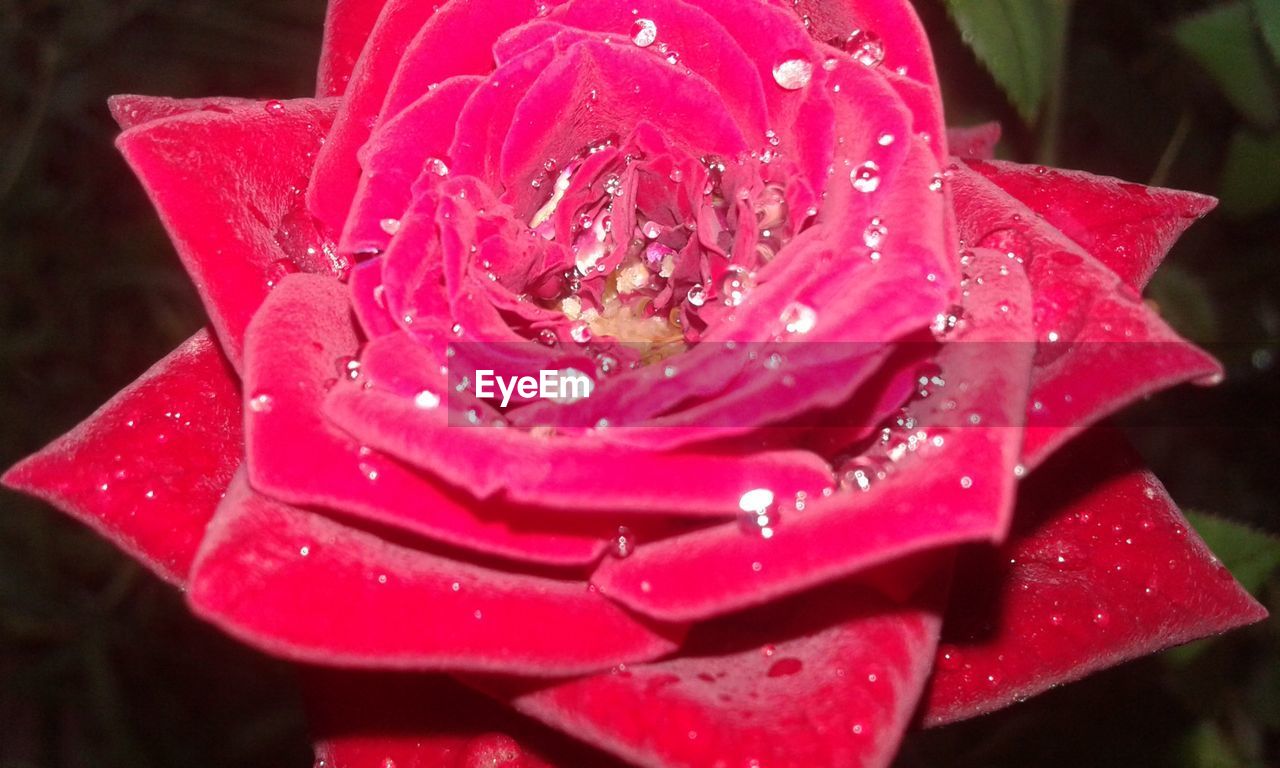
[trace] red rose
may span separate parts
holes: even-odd
[[[1129,401],[1178,382],[1217,377],[1217,363],[1175,336],[1138,294],[1170,244],[1212,201],[1195,195],[983,159],[996,139],[989,129],[946,135],[929,47],[908,3],[898,0],[572,0],[554,5],[520,0],[333,0],[317,98],[275,102],[117,97],[120,147],[150,193],[206,304],[212,323],[75,430],[6,474],[5,483],[45,498],[98,529],[185,591],[195,612],[249,643],[287,658],[348,670],[308,674],[322,765],[596,764],[603,758],[505,712],[518,711],[629,762],[646,765],[885,765],[919,709],[927,726],[983,713],[1124,659],[1262,618],[1264,612],[1221,568],[1116,434],[1096,424]],[[592,379],[592,397],[565,404],[519,394],[503,408],[476,392],[478,370],[504,375],[571,369]]]

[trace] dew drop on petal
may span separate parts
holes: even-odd
[[[804,304],[797,302],[792,302],[781,312],[780,319],[787,333],[803,335],[812,331],[816,325],[817,317],[815,310]]]
[[[654,21],[644,18],[637,20],[633,26],[631,36],[634,43],[637,47],[645,48],[651,45],[656,41],[657,35],[657,27]]]
[[[431,410],[437,408],[441,402],[440,396],[428,390],[423,390],[416,394],[414,398],[414,404],[416,408],[424,410]]]
[[[870,31],[858,29],[853,31],[840,46],[857,61],[865,66],[872,67],[879,66],[884,60],[886,51],[883,42],[879,36]]]
[[[395,218],[384,218],[379,223],[380,228],[388,235],[393,236],[399,232],[401,225],[400,220]]]
[[[634,533],[627,526],[619,526],[612,542],[611,554],[619,559],[629,557],[634,551],[636,546],[636,539]]]
[[[756,283],[750,272],[738,267],[732,267],[721,277],[719,293],[725,304],[732,307],[740,306]]]
[[[701,307],[705,304],[706,298],[706,292],[701,284],[694,284],[689,290],[686,296],[687,301],[694,307]]]
[[[889,231],[878,216],[872,219],[865,231],[863,236],[864,244],[869,248],[874,250],[880,248]]]
[[[812,78],[814,66],[800,51],[793,51],[785,55],[773,68],[774,81],[785,90],[798,90],[808,85]]]
[[[272,409],[274,402],[271,395],[264,393],[258,393],[251,397],[249,401],[249,406],[250,410],[256,413],[263,413],[268,412]]]
[[[879,188],[881,179],[879,165],[873,161],[868,161],[850,171],[850,179],[853,186],[858,192],[869,193],[875,192]]]

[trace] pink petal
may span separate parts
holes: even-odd
[[[985,713],[1109,666],[1177,644],[1263,619],[1267,612],[1245,592],[1201,542],[1154,476],[1147,472],[1116,430],[1099,428],[1078,439],[1032,476],[1019,499],[1015,533],[1002,548],[972,550],[959,559],[937,667],[924,716],[926,724],[936,725]]]
[[[483,0],[437,4],[415,0],[388,0],[353,72],[343,103],[324,147],[317,159],[314,176],[306,198],[311,212],[334,231],[339,231],[346,219],[361,176],[356,153],[380,121],[389,119],[427,92],[428,86],[457,75],[486,74],[493,69],[492,45],[501,33],[536,14],[535,0]]]
[[[513,699],[515,708],[641,766],[885,766],[892,760],[928,673],[939,627],[940,579],[934,577],[901,603],[863,585],[843,583],[782,603],[699,627],[688,639],[683,656],[535,689]],[[892,577],[918,585],[925,570],[919,562],[913,570]]]
[[[91,527],[172,584],[183,585],[207,523],[242,457],[241,404],[237,381],[208,330],[197,333],[69,433],[8,471],[3,478],[4,485],[46,500]]]
[[[675,649],[679,629],[644,625],[582,583],[490,569],[399,544],[300,509],[279,504],[255,493],[239,474],[216,513],[194,566],[188,596],[194,612],[249,644],[290,659],[339,666],[462,670],[536,675],[571,675],[662,655]]]
[[[1139,398],[1188,380],[1210,381],[1221,372],[1214,359],[1176,335],[1127,283],[1049,223],[966,165],[953,165],[951,179],[962,238],[966,241],[1010,253],[1010,262],[1025,261],[1035,298],[1035,336],[1038,348],[1023,452],[1025,465],[1032,468],[1078,432]]]
[[[264,305],[250,327],[246,347],[245,389],[250,407],[247,425],[248,473],[255,489],[291,504],[317,506],[424,535],[436,541],[509,558],[555,565],[580,565],[594,561],[603,551],[604,537],[583,527],[563,533],[547,527],[560,522],[555,516],[504,515],[502,504],[481,505],[366,447],[326,422],[319,409],[327,387],[343,370],[342,361],[357,351],[357,337],[350,318],[346,288],[334,279],[297,274],[285,279]]]
[[[210,110],[204,109],[146,122],[124,132],[116,142],[150,196],[202,298],[224,350],[237,369],[241,359],[244,329],[274,282],[289,271],[332,271],[342,266],[326,256],[324,237],[301,208],[300,194],[337,102],[305,99],[285,102],[245,102]],[[167,102],[150,106],[162,109]]]
[[[948,144],[950,151],[955,156],[966,159],[990,160],[994,158],[996,147],[1002,135],[1002,128],[1000,122],[990,122],[970,127],[952,128],[947,129]]]
[[[894,473],[865,492],[851,490],[808,498],[802,511],[782,507],[782,519],[771,537],[743,533],[736,524],[716,526],[647,545],[641,541],[630,558],[603,562],[591,579],[604,593],[637,611],[664,620],[693,620],[768,601],[922,550],[967,541],[1002,538],[1007,528],[1013,501],[1014,468],[1020,450],[1020,421],[1029,384],[1031,349],[1024,341],[1030,330],[1030,298],[1025,280],[1017,269],[1002,277],[991,265],[1005,259],[992,251],[977,251],[975,265],[990,275],[981,285],[973,283],[965,329],[946,344],[936,362],[948,376],[954,408],[934,397],[920,406],[919,422],[927,428],[935,424],[955,425],[953,413],[977,415],[979,425],[938,430],[943,446],[906,456]]]
[[[340,250],[345,253],[371,253],[385,250],[391,237],[385,222],[402,220],[411,201],[413,185],[422,173],[446,172],[450,161],[448,151],[453,139],[455,126],[465,103],[482,81],[479,77],[465,76],[447,80],[378,128],[360,152],[363,175],[342,235]],[[439,161],[445,165],[426,169],[423,164]]]
[[[1029,208],[1078,244],[1134,288],[1141,290],[1182,233],[1216,206],[1216,200],[1197,193],[1150,187],[1080,172],[992,161],[970,164],[973,169]]]
[[[816,40],[846,39],[855,29],[873,33],[884,43],[884,61],[880,66],[891,71],[906,67],[907,75],[937,90],[937,81],[929,41],[911,5],[900,0],[799,0],[795,5],[796,12],[809,19],[809,30]]]
[[[126,94],[112,96],[108,100],[108,107],[113,117],[123,131],[156,120],[198,111],[206,111],[225,114],[253,105],[261,106],[262,102],[243,98],[221,97],[182,99]]]
[[[527,768],[574,767],[609,768],[623,764],[532,721],[498,703],[441,676],[317,669],[304,674],[303,683],[309,728],[316,737],[316,768]]]
[[[357,61],[368,39],[387,0],[329,0],[325,22],[324,35],[317,80],[317,96],[340,96],[345,91]]]

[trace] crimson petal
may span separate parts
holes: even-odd
[[[1222,371],[1214,359],[1181,338],[1143,301],[1137,291],[1071,239],[969,166],[953,164],[951,180],[963,240],[1007,252],[1011,261],[1025,261],[1035,300],[1035,336],[1038,346],[1023,454],[1024,463],[1031,469],[1081,430],[1142,397],[1188,380],[1211,381]]]
[[[316,514],[274,502],[253,492],[242,473],[234,480],[210,525],[194,566],[188,596],[194,611],[245,642],[286,658],[343,666],[484,671],[540,676],[581,674],[619,663],[653,658],[675,650],[679,628],[646,626],[580,582],[558,580],[490,569],[399,545]]]
[[[336,106],[336,100],[299,100],[284,102],[235,102],[221,99],[218,110],[202,109],[142,123],[124,132],[116,142],[152,200],[202,298],[226,355],[239,368],[245,327],[275,280],[287,272],[336,270],[341,266],[327,258],[322,234],[301,208],[299,196]],[[173,104],[165,99],[150,106],[152,112]]]
[[[185,582],[206,525],[242,457],[241,406],[237,380],[207,329],[196,334],[65,436],[6,472],[2,481],[8,487],[42,498],[93,528],[168,581],[180,586]]]
[[[1267,612],[1243,590],[1201,542],[1162,487],[1113,429],[1097,428],[1072,443],[1031,476],[1018,502],[1015,533],[1003,548],[972,550],[959,559],[935,678],[927,698],[926,724],[936,725],[985,713],[1110,666],[1177,644],[1261,620]]]
[[[1214,198],[1191,192],[1150,187],[1080,172],[991,161],[969,164],[973,169],[1032,210],[1077,243],[1135,289],[1142,289],[1182,232],[1217,206]]]
[[[345,91],[357,61],[368,39],[387,0],[330,0],[327,7],[323,41],[317,79],[317,96],[340,96]]]
[[[881,766],[889,764],[914,710],[930,666],[938,634],[941,581],[932,563],[925,561],[890,578],[920,583],[922,569],[934,568],[935,574],[909,598],[899,602],[866,585],[843,583],[762,609],[701,626],[690,635],[681,656],[540,688],[513,698],[515,708],[642,766]]]
[[[315,669],[305,673],[302,680],[309,726],[316,737],[316,768],[548,768],[552,766],[604,768],[621,768],[621,763],[534,722],[452,680],[436,675]]]

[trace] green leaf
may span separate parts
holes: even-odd
[[[1254,9],[1256,15],[1264,37],[1276,61],[1280,64],[1280,4],[1274,0],[1252,0]]]
[[[1249,216],[1265,212],[1280,206],[1280,172],[1274,169],[1280,169],[1280,133],[1264,137],[1242,129],[1233,136],[1227,156],[1220,186],[1220,193],[1224,211],[1237,216]]]
[[[1188,768],[1246,768],[1246,763],[1237,756],[1231,742],[1219,727],[1211,721],[1205,719],[1186,738],[1182,755]]]
[[[1174,39],[1182,49],[1210,74],[1222,93],[1248,121],[1261,126],[1273,126],[1280,120],[1280,103],[1269,58],[1255,31],[1252,11],[1244,2],[1234,2],[1214,7],[1178,22],[1173,31]]]
[[[1037,119],[1061,67],[1067,20],[1067,0],[946,0],[947,8],[961,32],[963,39],[993,76],[1022,116],[1030,123]]]
[[[1257,594],[1270,575],[1280,566],[1280,538],[1254,529],[1240,523],[1204,513],[1188,512],[1187,518],[1209,547],[1242,585],[1252,593]]]

